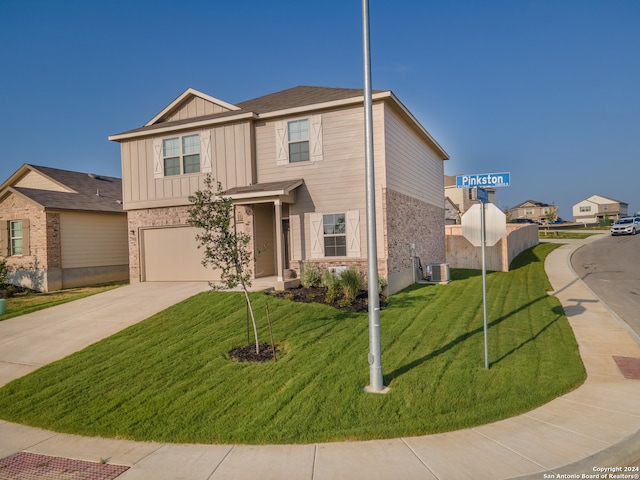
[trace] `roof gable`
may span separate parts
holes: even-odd
[[[191,88],[190,87],[148,122],[144,126],[149,126],[161,123],[184,120],[233,111],[241,110],[240,108],[211,96],[210,96]]]
[[[122,201],[122,186],[121,179],[116,178],[39,166],[25,164],[0,187],[0,198],[5,198],[10,193],[16,193],[46,209],[101,212],[123,212]]]
[[[518,208],[537,207],[547,207],[551,206],[549,204],[533,200],[527,200],[513,208]]]
[[[626,205],[626,203],[600,195],[596,194],[589,196],[586,200],[600,205],[606,204],[617,203],[624,205]]]
[[[59,183],[54,181],[34,168],[30,168],[12,183],[12,186],[16,187],[29,188],[53,191],[68,192],[72,192],[72,190]]]

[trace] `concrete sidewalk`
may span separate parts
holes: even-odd
[[[581,475],[602,473],[593,469],[628,466],[640,456],[640,380],[625,378],[613,357],[617,356],[640,364],[640,346],[629,333],[628,329],[575,275],[570,266],[570,254],[580,244],[571,244],[558,248],[546,259],[545,268],[574,330],[588,375],[587,381],[580,388],[524,415],[471,429],[427,436],[363,442],[350,442],[304,445],[259,446],[237,445],[181,445],[133,442],[59,434],[5,422],[0,424],[0,458],[22,451],[97,462],[104,459],[113,464],[131,466],[118,480],[147,479],[314,479],[452,479],[561,478],[558,474]],[[107,318],[117,316],[108,309],[118,309],[122,318],[129,309],[113,305],[102,309]]]

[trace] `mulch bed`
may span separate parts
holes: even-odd
[[[341,302],[342,297],[336,296],[333,302],[327,302],[326,297],[328,289],[325,287],[301,287],[288,289],[284,291],[271,292],[273,296],[283,299],[288,299],[296,302],[305,303],[322,303],[333,307],[342,310],[358,312],[368,312],[368,292],[362,291],[349,305],[345,302]],[[387,302],[385,296],[380,295],[379,300],[381,310],[386,308]]]
[[[259,349],[260,353],[256,354],[256,348],[255,344],[235,348],[230,351],[229,354],[232,358],[240,362],[263,362],[275,359],[274,358],[274,348],[269,344],[265,343],[261,343]],[[277,358],[278,349],[275,345],[275,353]]]
[[[0,460],[0,480],[113,480],[130,468],[127,466],[115,465],[48,456],[26,452],[19,452]]]

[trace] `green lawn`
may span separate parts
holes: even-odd
[[[227,351],[246,342],[246,318],[242,294],[209,292],[197,295],[80,352],[15,381],[0,390],[0,418],[57,431],[86,435],[166,442],[205,443],[301,443],[397,437],[448,431],[490,422],[525,412],[579,386],[586,379],[575,340],[558,300],[545,294],[551,288],[543,269],[543,259],[557,245],[541,244],[521,254],[514,262],[512,272],[487,275],[490,369],[484,370],[482,297],[480,271],[453,270],[450,285],[416,285],[390,298],[388,308],[381,312],[382,360],[385,384],[391,388],[386,396],[362,392],[369,379],[367,314],[345,313],[323,305],[298,304],[259,293],[251,295],[262,325],[262,341],[269,341],[263,305],[268,301],[275,339],[282,350],[277,363],[243,364],[229,360]]]
[[[15,295],[6,299],[6,313],[0,316],[0,321],[11,318],[72,301],[119,287],[124,283],[112,283],[95,286],[72,288],[68,289],[42,293],[26,291]]]

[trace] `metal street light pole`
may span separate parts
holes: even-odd
[[[385,389],[383,382],[380,340],[380,313],[378,289],[378,275],[376,229],[375,192],[373,145],[372,98],[369,32],[369,15],[368,0],[362,0],[363,34],[364,90],[365,136],[366,188],[367,251],[368,261],[368,300],[370,349],[368,358],[370,367],[370,384],[364,390],[374,393],[383,393]]]

